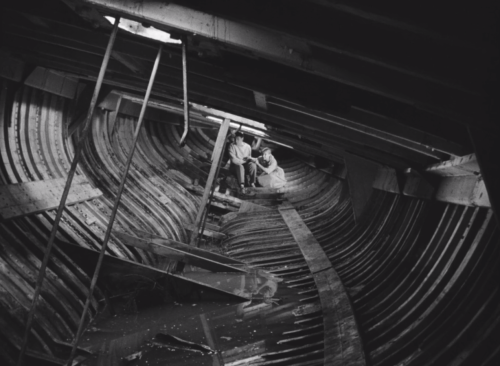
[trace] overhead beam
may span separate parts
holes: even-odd
[[[442,176],[455,176],[480,175],[480,168],[475,154],[471,154],[459,157],[432,165],[426,168],[426,172],[437,175]]]
[[[329,0],[308,0],[319,5],[332,8],[338,11],[353,15],[377,23],[383,24],[399,30],[430,38],[439,41],[461,46],[465,46],[469,48],[477,48],[477,45],[471,44],[466,42],[462,39],[453,37],[433,30],[428,27],[424,27],[420,25],[406,21],[401,20],[396,18],[392,15],[385,14],[375,11],[376,7],[364,8],[358,4],[357,6],[348,0],[337,0],[333,1]]]
[[[154,2],[137,2],[133,0],[82,0],[82,3],[94,6],[103,13],[116,14],[142,22],[147,22],[161,29],[173,28],[228,44],[237,48],[246,50],[264,58],[380,95],[433,112],[435,112],[466,124],[479,123],[488,118],[483,98],[449,88],[440,86],[400,73],[398,78],[389,70],[385,70],[375,65],[360,64],[363,61],[333,63],[314,58],[306,42],[292,37],[285,38],[277,32],[230,20],[172,3]]]
[[[484,181],[481,176],[471,175],[466,175],[464,176],[446,176],[441,179],[435,194],[435,199],[439,201],[469,206],[491,207],[488,193],[486,189]]]
[[[400,156],[403,155],[396,150],[400,148],[439,159],[445,158],[442,154],[462,155],[462,151],[459,145],[414,129],[392,120],[353,107],[347,116],[337,116],[309,109],[287,102],[274,100],[272,113],[276,115],[272,117],[258,107],[252,113],[259,113],[259,118],[274,119],[279,118],[281,123],[291,123],[305,125],[308,129],[313,128],[323,134],[328,131],[330,125],[332,130],[328,132],[349,139],[359,141],[366,145]],[[83,36],[90,44],[78,46],[87,49],[81,52],[93,52],[94,44],[99,44],[97,37],[95,42],[90,42],[91,31],[75,29],[71,29],[71,32],[77,32],[79,37]],[[235,94],[235,87],[229,87],[226,82],[223,88],[230,88],[232,92],[230,98],[222,98],[227,101],[237,96],[241,97],[241,93]],[[206,72],[217,78],[221,78],[216,68],[212,68]],[[139,47],[139,57],[143,57],[143,53],[147,51],[145,45],[133,45]],[[39,37],[40,32],[26,31],[24,36]],[[130,50],[122,46],[119,52],[124,55],[130,56]],[[249,114],[248,106],[243,113]],[[215,97],[216,93],[207,91],[211,95]],[[192,62],[192,67],[196,68],[196,63]],[[69,43],[63,47],[72,47]],[[200,77],[196,74],[192,80]],[[389,144],[397,145],[394,149]],[[168,59],[169,66],[174,67]],[[174,85],[170,81],[168,85]],[[279,112],[275,106],[280,108]],[[196,73],[202,72],[199,69]]]

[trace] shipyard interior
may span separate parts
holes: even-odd
[[[491,366],[500,364],[499,120],[500,3],[492,1],[446,5],[435,1],[301,0],[157,0],[15,0],[1,3],[0,72],[0,365],[159,365],[264,366],[360,365]],[[238,161],[230,154],[241,134],[251,160],[263,153],[255,183],[247,171],[238,178]]]

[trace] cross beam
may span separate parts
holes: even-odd
[[[254,55],[332,80],[418,107],[467,124],[476,123],[488,118],[481,97],[458,91],[399,74],[389,74],[376,66],[360,65],[356,63],[334,62],[320,59],[313,56],[309,43],[299,38],[249,24],[241,23],[176,4],[157,1],[113,0],[80,0],[85,4],[92,6],[103,13],[120,15],[141,22],[146,22],[160,29],[168,30],[172,28],[227,44]]]

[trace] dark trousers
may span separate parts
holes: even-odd
[[[241,165],[231,164],[231,168],[234,172],[236,175],[238,182],[240,185],[245,183],[245,174],[249,174],[250,178],[248,183],[249,185],[256,182],[256,178],[257,168],[255,163],[253,162],[248,162]]]

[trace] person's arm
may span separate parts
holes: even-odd
[[[256,159],[256,165],[262,169],[265,173],[270,174],[277,168],[277,162],[275,158],[271,155],[270,161],[270,165],[267,167],[262,166],[259,161],[259,159]]]
[[[236,147],[233,143],[231,146],[230,144],[229,153],[231,162],[236,165],[240,165],[244,164],[244,162],[243,160],[238,158],[236,154]]]
[[[254,150],[259,150],[262,140],[262,138],[260,137],[255,137],[255,138],[252,142],[251,149]]]

